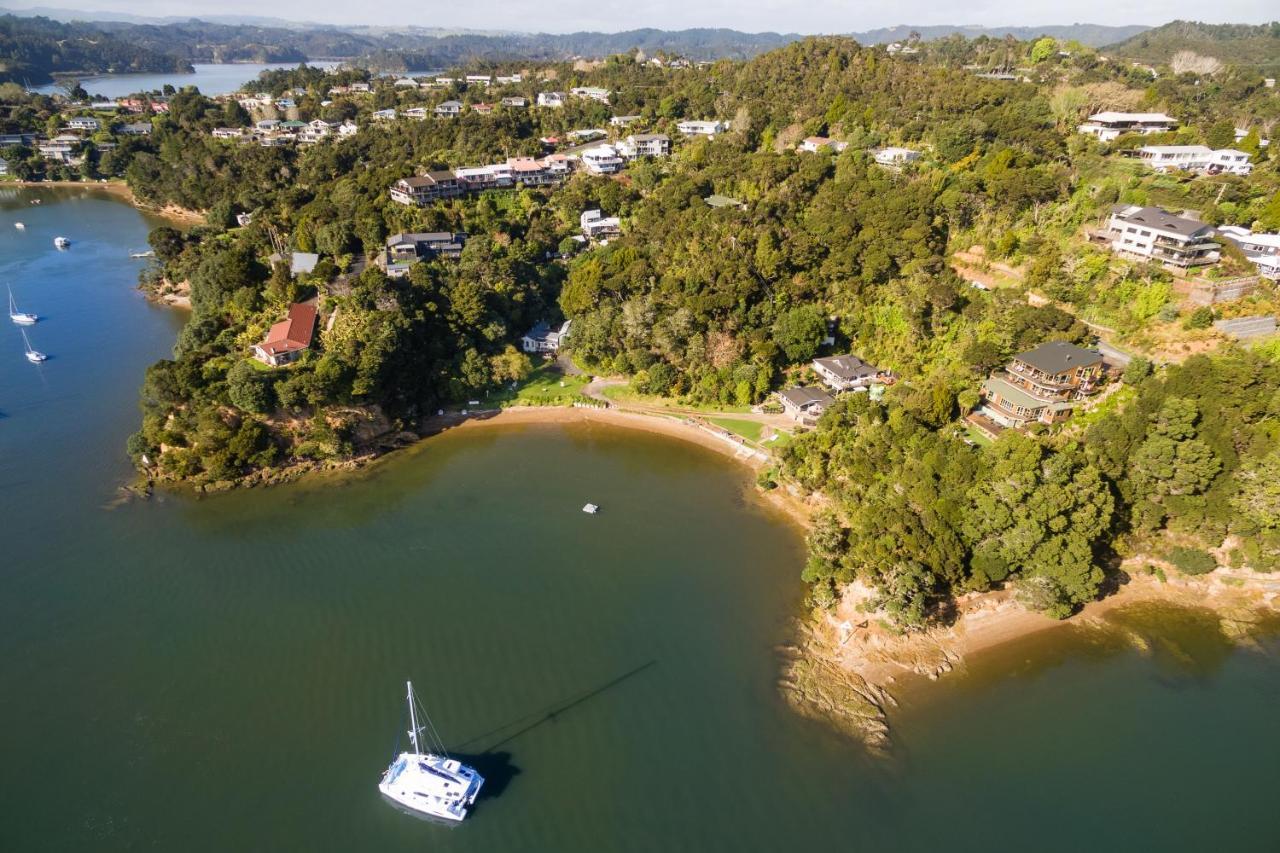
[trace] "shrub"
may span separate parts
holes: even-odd
[[[1203,550],[1178,546],[1169,551],[1168,559],[1181,573],[1189,575],[1200,575],[1213,571],[1217,566],[1217,561],[1212,555]]]

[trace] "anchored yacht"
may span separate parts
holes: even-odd
[[[62,235],[54,238],[54,246],[59,249],[67,249],[70,245],[70,240]]]
[[[18,325],[26,326],[33,325],[38,321],[38,316],[33,313],[18,311],[11,289],[9,289],[9,315],[12,322]]]
[[[391,800],[409,809],[433,817],[451,821],[462,821],[466,816],[468,807],[473,804],[484,781],[476,770],[449,757],[427,715],[423,712],[424,727],[419,725],[417,703],[411,682],[406,682],[410,724],[409,735],[413,751],[399,754],[384,773],[378,786],[381,793]],[[429,747],[439,751],[423,752],[419,739],[426,735]]]

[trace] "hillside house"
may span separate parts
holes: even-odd
[[[460,115],[463,109],[463,105],[460,101],[454,100],[449,100],[441,103],[434,108],[434,115],[447,118],[456,117]]]
[[[1032,422],[1052,424],[1068,419],[1075,404],[1099,388],[1104,372],[1103,358],[1100,353],[1065,342],[1057,341],[1043,344],[1030,351],[1015,356],[1002,374],[994,374],[983,383],[982,394],[985,404],[980,413],[1006,427],[1021,428]]]
[[[1177,121],[1163,113],[1133,113],[1105,111],[1093,115],[1077,128],[1080,133],[1094,136],[1102,142],[1108,142],[1128,133],[1150,134],[1170,131],[1177,127]]]
[[[812,136],[804,139],[798,147],[799,151],[810,153],[817,153],[828,150],[834,151],[838,153],[844,151],[848,146],[847,142],[835,140],[826,137]]]
[[[1198,220],[1176,215],[1157,207],[1143,207],[1135,205],[1113,209],[1105,236],[1110,237],[1112,250],[1118,254],[1163,264],[1182,270],[1217,262],[1220,256],[1218,244],[1213,240],[1214,228]]]
[[[889,167],[900,167],[920,160],[922,156],[921,152],[901,147],[886,147],[872,151],[873,159],[878,165]]]
[[[571,321],[566,321],[554,328],[547,322],[540,322],[522,337],[521,346],[524,351],[531,354],[544,353],[557,353],[570,332]]]
[[[447,170],[436,170],[423,175],[400,179],[389,190],[392,201],[411,206],[423,206],[439,199],[458,197],[465,189],[458,180],[454,172]]]
[[[120,125],[116,130],[117,134],[128,136],[149,136],[152,132],[152,125],[148,122],[135,122]]]
[[[624,160],[619,154],[618,150],[611,145],[601,145],[581,151],[579,156],[584,167],[593,174],[611,174],[620,171],[624,165]]]
[[[503,97],[500,102],[503,107],[512,108],[526,108],[528,104],[527,98],[516,96],[510,96],[508,97]]]
[[[386,239],[383,262],[388,277],[398,278],[408,274],[411,266],[419,261],[434,258],[456,259],[460,256],[466,240],[466,234],[449,232],[407,232],[393,235]]]
[[[611,94],[610,90],[598,87],[591,87],[577,87],[571,88],[570,93],[572,96],[590,99],[601,103],[608,104]]]
[[[640,115],[623,115],[621,116],[612,116],[609,123],[612,127],[621,128],[626,128],[636,121],[640,119]]]
[[[1255,233],[1246,228],[1238,226],[1222,226],[1217,229],[1217,234],[1238,246],[1248,259],[1258,270],[1259,274],[1274,281],[1280,281],[1280,233]]]
[[[592,209],[582,213],[580,217],[580,226],[583,236],[590,240],[598,240],[607,239],[621,235],[620,219],[616,217],[604,217],[600,209]]]
[[[87,117],[73,117],[67,121],[67,128],[71,130],[90,132],[97,132],[101,127],[101,123],[97,118]]]
[[[874,383],[884,383],[892,380],[891,374],[865,362],[857,356],[851,354],[814,359],[811,365],[824,384],[833,391],[838,392],[864,390]]]
[[[564,92],[538,92],[536,98],[536,103],[538,107],[562,108],[566,102],[566,96]]]
[[[627,160],[634,160],[644,157],[652,157],[656,158],[669,156],[670,150],[670,138],[665,134],[632,134],[618,144],[617,148],[620,155]]]
[[[795,387],[778,391],[775,395],[781,404],[785,413],[796,422],[809,425],[813,424],[832,403],[833,399],[823,389],[810,387]]]
[[[729,128],[729,123],[716,120],[686,120],[677,123],[677,130],[682,134],[689,136],[704,136],[712,138],[719,134],[726,132]]]
[[[253,356],[259,361],[275,368],[295,361],[310,347],[318,316],[315,305],[308,303],[296,303],[290,306],[286,319],[271,326],[264,340],[260,343],[253,346]]]
[[[1252,168],[1249,155],[1245,152],[1234,149],[1221,149],[1215,150],[1203,145],[1156,145],[1138,148],[1137,155],[1146,165],[1159,172],[1183,171],[1206,174],[1234,174],[1242,176],[1250,175]]]

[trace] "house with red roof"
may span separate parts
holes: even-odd
[[[310,347],[318,316],[317,308],[311,303],[295,303],[290,306],[286,319],[272,325],[265,338],[261,343],[253,345],[253,353],[255,358],[265,364],[276,367],[293,362]]]

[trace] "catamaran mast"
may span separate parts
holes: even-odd
[[[407,681],[407,697],[411,722],[411,728],[409,733],[414,749],[415,754],[421,754],[418,738],[419,731],[416,720],[415,706],[411,681]]]

